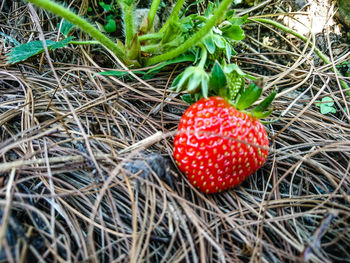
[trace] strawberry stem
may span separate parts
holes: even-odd
[[[208,55],[207,49],[203,46],[201,46],[201,58],[199,63],[198,66],[199,67],[203,69],[204,69],[205,64],[207,59],[207,53]]]
[[[148,14],[148,26],[147,30],[148,32],[152,29],[154,21],[155,16],[159,5],[160,4],[160,0],[153,0]]]
[[[183,6],[185,1],[186,0],[178,0],[175,5],[169,17],[166,21],[162,28],[159,31],[159,33],[164,33],[167,29],[169,25],[174,19],[178,19],[178,14]]]
[[[150,34],[140,35],[139,37],[139,41],[155,40],[160,39],[164,36],[163,35],[162,33],[148,33]]]
[[[132,0],[130,1],[128,0],[124,1],[120,1],[120,5],[123,11],[123,16],[125,36],[125,44],[127,48],[130,48],[132,43],[135,32],[133,16],[134,6],[133,7],[134,1]]]

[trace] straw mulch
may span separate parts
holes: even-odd
[[[121,67],[117,59],[100,46],[72,46],[11,66],[5,64],[5,54],[14,46],[1,35],[0,74],[0,262],[261,262],[350,262],[350,161],[350,99],[340,87],[331,67],[350,60],[349,45],[329,28],[318,36],[312,35],[310,41],[323,39],[324,47],[320,46],[325,53],[332,56],[333,64],[325,66],[314,54],[313,49],[307,48],[297,39],[289,37],[280,31],[257,24],[246,26],[247,39],[237,49],[235,60],[247,73],[267,77],[266,94],[278,87],[279,93],[273,105],[275,110],[271,118],[276,121],[266,125],[271,142],[268,160],[259,171],[233,190],[214,195],[204,195],[193,188],[175,166],[172,157],[172,139],[182,113],[188,105],[169,89],[171,81],[181,67],[168,69],[146,81],[133,77],[116,78],[97,75],[101,71]],[[24,43],[30,40],[38,40],[42,33],[46,39],[57,39],[56,24],[59,20],[46,12],[34,8],[41,23],[37,27],[34,14],[25,2],[6,1],[1,4],[0,28],[2,33]],[[267,1],[268,5],[253,9],[254,15],[286,12],[289,4],[284,1]],[[330,96],[335,102],[336,114],[322,115],[316,103],[326,96]],[[83,9],[85,1],[74,1],[73,6]],[[88,37],[78,31],[74,34],[82,39]]]

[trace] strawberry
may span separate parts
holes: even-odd
[[[271,98],[264,101],[250,113],[242,112],[235,108],[244,108],[257,98],[251,99],[251,90],[256,87],[251,86],[250,91],[243,95],[234,108],[227,100],[216,96],[207,98],[203,98],[193,104],[186,110],[181,119],[178,127],[178,131],[174,139],[174,158],[180,170],[187,175],[189,181],[196,187],[203,192],[208,193],[213,193],[232,188],[239,184],[263,165],[267,157],[269,141],[265,128],[254,114],[261,116],[267,116],[261,112],[266,109],[271,102]],[[260,95],[261,91],[254,92]]]

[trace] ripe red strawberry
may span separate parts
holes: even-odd
[[[174,157],[181,171],[185,173],[192,184],[200,190],[206,193],[213,193],[232,188],[240,183],[262,166],[267,157],[269,141],[264,127],[257,118],[237,110],[221,97],[211,97],[202,99],[190,106],[182,116],[174,142]]]

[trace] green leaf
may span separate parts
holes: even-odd
[[[27,43],[14,47],[11,51],[7,56],[8,62],[6,63],[15,63],[26,60],[27,59],[35,55],[42,53],[45,50],[41,41],[32,41]],[[51,45],[55,42],[51,40],[47,40],[46,43],[47,46]]]
[[[245,38],[245,36],[244,32],[241,28],[240,26],[233,25],[222,29],[223,33],[223,36],[230,39],[235,41],[239,41]]]
[[[18,63],[38,54],[42,53],[44,51],[44,47],[42,41],[30,41],[32,42],[25,43],[20,45],[13,48],[10,53],[7,54],[8,64]],[[52,50],[66,46],[73,38],[74,37],[70,37],[58,42],[57,42],[50,40],[46,40],[47,49]]]
[[[225,48],[226,44],[224,40],[221,36],[217,35],[213,35],[213,40],[215,44],[218,48],[223,49]]]
[[[230,44],[226,42],[225,51],[226,57],[229,62],[231,60],[232,52],[232,48]]]
[[[109,33],[115,32],[117,28],[116,23],[114,19],[108,19],[106,26],[105,24],[104,27],[105,31]]]
[[[321,114],[325,115],[326,114],[331,113],[335,114],[333,113],[336,113],[336,109],[335,108],[326,106],[327,107],[321,107],[320,110]]]
[[[196,101],[193,97],[193,95],[189,94],[185,94],[181,96],[181,99],[191,105],[192,104],[196,102]]]
[[[248,88],[243,91],[243,92],[239,97],[235,105],[235,107],[239,110],[243,110],[251,106],[260,96],[262,92],[262,88],[258,87],[255,83],[251,83],[248,87]]]
[[[106,4],[102,1],[100,1],[99,4],[104,10],[106,12],[112,11],[113,10],[113,6],[109,4]]]
[[[316,105],[321,108],[320,109],[321,114],[326,115],[324,114],[332,113],[336,113],[336,109],[333,107],[334,103],[333,99],[331,97],[327,96],[323,98],[322,97],[321,103],[317,103]]]
[[[259,119],[268,117],[270,114],[271,116],[271,114],[273,110],[271,109],[272,110],[261,112],[254,112],[253,116]]]
[[[215,4],[212,2],[208,1],[207,7],[204,14],[205,16],[206,17],[210,17],[208,16],[212,15],[213,12],[215,8]]]
[[[199,3],[203,1],[201,0],[197,0],[199,1],[196,1],[188,5],[187,6],[184,10],[180,13],[179,18],[182,18],[192,6],[195,6]]]
[[[214,54],[216,47],[215,48],[215,43],[214,43],[212,35],[210,35],[204,39],[203,42],[207,49],[210,54]]]
[[[176,90],[181,79],[182,79],[184,72],[180,73],[173,81],[171,87],[172,90]]]
[[[271,104],[275,97],[277,93],[276,89],[275,91],[274,91],[262,101],[259,105],[254,108],[253,109],[251,112],[253,115],[259,118],[258,116],[265,112],[267,109]]]
[[[61,29],[60,30],[60,31],[67,39],[68,35],[74,27],[74,25],[68,21],[64,19],[62,19],[60,23],[57,26],[57,30]]]
[[[190,31],[194,26],[194,24],[193,20],[189,17],[185,17],[185,18],[181,20],[181,22],[180,26],[181,32],[186,33]]]
[[[227,82],[225,74],[220,64],[216,61],[212,69],[210,76],[209,85],[211,89],[218,91],[218,90],[223,88],[226,86]]]
[[[320,104],[322,108],[322,106],[332,107],[334,104],[334,102],[332,98],[328,96],[327,96],[323,98],[322,99],[321,101],[323,102]]]
[[[225,15],[224,18],[224,20],[228,20],[228,21],[234,16],[236,12],[235,9],[230,9],[232,10],[228,10]]]

